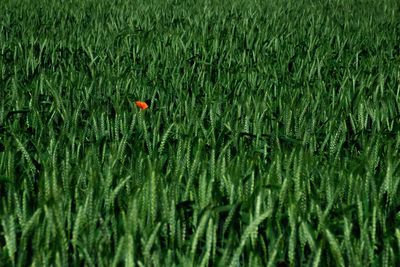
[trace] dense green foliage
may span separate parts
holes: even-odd
[[[0,266],[7,266],[301,266],[400,266],[400,135],[400,5],[397,0],[255,1],[136,1],[130,0],[104,1],[84,0],[55,1],[2,0],[0,4]],[[150,98],[157,104],[142,112],[134,105],[134,101]]]

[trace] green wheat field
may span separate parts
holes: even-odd
[[[268,0],[224,0],[109,0],[1,0],[0,5],[0,266],[221,266],[400,266],[400,2],[396,0]],[[151,100],[150,108],[142,110],[135,105],[135,101]]]

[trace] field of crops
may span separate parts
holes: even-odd
[[[0,5],[0,266],[330,266],[400,266],[400,2],[393,0],[292,0],[288,1],[156,0],[149,1],[127,0],[102,1],[88,0],[1,0]],[[135,101],[151,99],[150,107],[142,110],[135,105]]]

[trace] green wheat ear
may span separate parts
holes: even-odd
[[[238,265],[238,261],[247,240],[254,232],[256,232],[259,225],[261,223],[272,214],[271,210],[263,213],[259,216],[254,219],[246,228],[241,238],[239,247],[236,249],[232,257],[231,262],[229,266],[233,267]]]
[[[331,232],[327,229],[325,229],[325,234],[329,244],[331,252],[333,255],[336,262],[338,266],[345,266],[344,261],[339,244],[337,240]]]
[[[194,236],[193,239],[190,252],[192,263],[192,264],[196,263],[193,261],[195,261],[194,256],[195,258],[195,254],[199,240],[199,239],[203,233],[209,220],[209,217],[210,215],[208,210],[201,218]]]
[[[16,232],[16,228],[14,220],[14,218],[12,215],[7,217],[3,217],[1,221],[4,233],[5,240],[6,244],[5,245],[7,249],[8,255],[13,265],[15,264],[15,255],[17,251],[17,243]]]
[[[211,251],[213,243],[212,242],[214,237],[213,235],[214,223],[212,218],[209,219],[208,224],[206,236],[206,249],[203,257],[200,264],[201,267],[208,266],[211,254]]]
[[[146,259],[146,261],[150,261],[150,251],[156,240],[157,235],[161,225],[160,221],[155,227],[146,244],[145,245],[143,253]]]
[[[158,153],[161,155],[162,155],[166,142],[174,126],[174,124],[172,123],[165,132],[162,137],[161,140]]]

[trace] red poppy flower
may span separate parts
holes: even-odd
[[[135,103],[137,107],[138,107],[143,110],[147,109],[149,106],[146,102],[140,101],[136,101]]]

